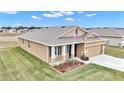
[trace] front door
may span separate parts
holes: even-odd
[[[77,54],[77,44],[75,44],[75,53],[74,55],[76,58]]]
[[[71,58],[71,45],[68,46],[69,54],[69,58]]]
[[[72,53],[71,55],[72,51],[72,45],[68,45],[68,49],[69,57],[70,59],[72,57]],[[76,58],[77,54],[77,44],[75,44],[75,53],[74,55]]]

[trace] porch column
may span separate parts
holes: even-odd
[[[83,56],[84,55],[86,50],[86,46],[84,42],[84,48],[82,52],[83,52]]]
[[[66,46],[64,46],[66,45],[62,46],[62,54],[64,61],[66,58]]]
[[[88,56],[88,53],[87,46],[84,42],[84,50],[83,55]]]
[[[51,54],[52,62],[56,61],[55,60],[55,47],[53,45],[51,48]]]
[[[103,43],[102,48],[102,54],[104,54],[105,49],[105,45]]]
[[[75,46],[76,45],[72,44],[72,51],[71,49],[72,58],[76,57],[74,56],[75,52]]]

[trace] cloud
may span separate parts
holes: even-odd
[[[62,17],[64,15],[62,13],[58,12],[52,12],[50,13],[44,13],[43,15],[44,17],[55,18]]]
[[[37,16],[32,15],[31,18],[34,19],[39,19],[37,20],[43,19]]]
[[[76,12],[79,14],[83,14],[85,12],[81,11]]]
[[[15,11],[6,11],[4,12],[0,12],[0,13],[7,14],[17,14],[19,12]]]
[[[67,11],[61,11],[60,13],[64,14],[65,15],[73,15],[74,13],[75,12]]]
[[[65,20],[70,21],[74,21],[74,18],[65,18]]]
[[[23,25],[20,23],[16,23],[15,22],[14,26],[18,27]]]
[[[51,25],[45,25],[42,27],[49,27],[53,25]]]
[[[67,11],[59,11],[61,12],[56,12],[44,13],[43,15],[44,17],[55,18],[61,17],[67,15],[73,15],[74,13],[75,12]]]
[[[90,13],[92,14],[87,14],[84,16],[89,17],[96,16],[96,13]]]

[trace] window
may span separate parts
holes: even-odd
[[[28,40],[28,46],[30,49],[30,42]]]
[[[70,46],[68,44],[67,49],[67,53],[69,53],[69,50]]]
[[[58,50],[57,52],[58,48],[59,47],[55,47],[55,55],[58,55]]]
[[[24,44],[24,38],[22,43]]]
[[[78,29],[76,29],[75,33],[77,36],[78,33]]]
[[[55,47],[55,55],[61,55],[62,53],[62,46],[59,46]]]
[[[58,46],[58,55],[61,55],[62,53],[62,47],[60,46]]]
[[[51,57],[51,47],[49,47],[49,57]]]

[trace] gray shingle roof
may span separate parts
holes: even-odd
[[[70,44],[74,43],[74,38],[70,37],[60,37],[68,31],[73,31],[77,29],[74,29],[78,27],[76,26],[67,26],[65,27],[53,27],[43,28],[38,30],[37,28],[37,30],[33,30],[33,32],[28,32],[18,37],[20,38],[29,40],[40,43],[47,45],[57,45],[66,44]],[[85,37],[89,35],[89,34],[86,30],[86,34],[83,36],[77,39],[75,39],[75,43],[78,42],[84,42]],[[61,38],[58,38],[59,37]]]
[[[105,36],[118,37],[124,37],[124,29],[120,29],[112,28],[96,28],[88,30],[96,33],[100,35],[101,36]]]

